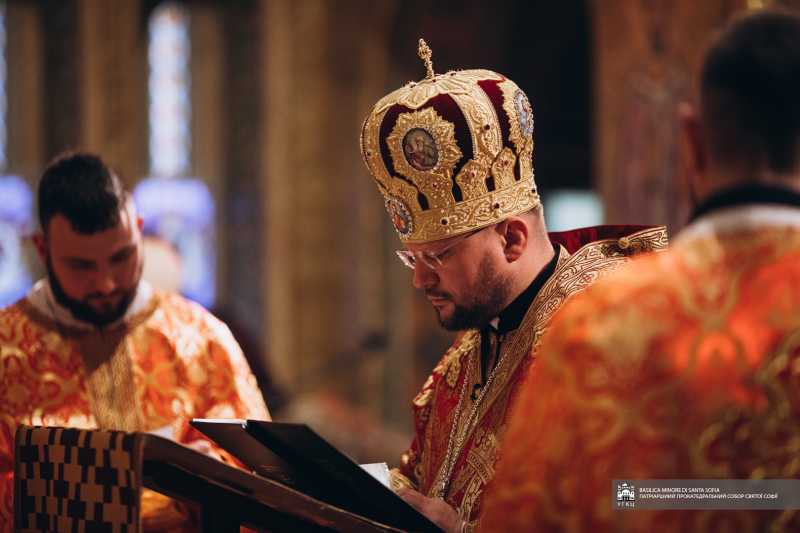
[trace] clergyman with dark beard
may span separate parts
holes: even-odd
[[[442,328],[458,333],[453,344],[413,401],[416,436],[391,478],[399,495],[449,533],[479,530],[485,502],[502,448],[513,402],[533,367],[542,336],[555,312],[571,298],[608,273],[628,265],[637,254],[666,250],[667,239],[664,227],[601,226],[548,235],[531,165],[532,131],[527,97],[511,80],[487,70],[453,71],[435,76],[430,60],[431,52],[421,40],[419,53],[426,61],[428,76],[420,82],[409,84],[379,101],[366,119],[362,132],[362,154],[390,212],[403,213],[405,225],[397,228],[402,246],[398,257],[413,270],[413,286],[426,292]],[[423,128],[437,144],[439,157],[434,167],[423,171],[407,162],[401,141],[412,128]]]
[[[48,276],[36,284],[26,297],[0,312],[0,532],[13,530],[13,495],[14,435],[19,424],[133,431],[154,431],[226,460],[232,458],[206,441],[187,423],[194,418],[270,419],[261,394],[240,349],[226,326],[197,304],[154,288],[141,277],[143,261],[142,221],[125,186],[114,170],[93,154],[68,153],[54,160],[45,171],[37,193],[41,233],[32,237]],[[145,530],[180,532],[197,530],[196,518],[185,505],[148,490],[143,491],[141,513]]]

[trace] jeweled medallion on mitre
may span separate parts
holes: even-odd
[[[386,139],[395,171],[419,187],[427,180],[423,175],[433,172],[447,176],[451,175],[453,167],[463,157],[455,138],[454,125],[437,114],[433,107],[421,110],[400,114],[391,133]]]
[[[428,131],[422,128],[413,128],[405,134],[402,143],[404,156],[409,165],[419,171],[427,171],[435,168],[438,161],[438,154],[439,150],[433,137]]]
[[[401,237],[406,235],[413,231],[413,219],[410,210],[403,201],[395,197],[385,197],[385,205],[390,215],[395,228]]]
[[[531,107],[527,97],[521,90],[517,90],[515,97],[515,101],[517,109],[518,119],[523,135],[527,137],[532,136],[533,124],[533,116]]]

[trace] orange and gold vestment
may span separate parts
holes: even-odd
[[[443,497],[466,522],[468,531],[487,531],[480,523],[486,497],[493,491],[492,482],[510,418],[517,416],[513,406],[540,350],[541,339],[554,313],[570,299],[604,276],[631,263],[631,257],[641,253],[661,251],[668,245],[664,227],[654,228],[603,226],[551,235],[551,241],[560,245],[554,271],[537,292],[519,327],[505,335],[492,383],[488,386],[468,427],[468,413],[476,399],[475,393],[483,382],[480,353],[488,333],[476,330],[462,331],[412,402],[416,435],[409,450],[402,456],[400,469],[392,471],[394,489],[411,488],[430,497],[446,475],[445,460],[462,389],[466,394],[456,428],[453,451],[457,459]]]
[[[669,252],[642,260],[622,275],[612,276],[588,290],[552,322],[539,362],[518,402],[485,516],[485,526],[492,531],[604,532],[621,531],[632,532],[799,531],[799,511],[621,510],[612,508],[612,480],[648,479],[747,479],[800,477],[800,195],[796,206],[754,204],[729,206],[698,217],[673,241]]]
[[[15,430],[19,424],[138,431],[171,430],[174,440],[187,444],[204,438],[187,423],[194,418],[270,419],[267,408],[242,352],[226,326],[201,307],[178,296],[157,290],[142,280],[137,297],[141,304],[122,320],[101,330],[84,323],[82,328],[73,320],[66,323],[55,319],[69,312],[54,303],[47,283],[40,282],[28,297],[0,311],[0,531],[11,531],[13,527],[13,475]],[[147,531],[184,532],[197,528],[186,507],[153,492],[145,491],[142,497],[143,525]],[[224,460],[235,462],[230,456],[211,445]]]

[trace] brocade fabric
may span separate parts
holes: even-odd
[[[485,517],[485,527],[492,531],[605,532],[800,531],[800,511],[613,510],[612,479],[731,479],[800,477],[800,214],[798,207],[751,205],[716,210],[697,219],[673,241],[670,251],[647,259],[591,288],[554,320],[537,363],[516,408]]]
[[[497,366],[493,383],[487,390],[470,427],[465,428],[473,400],[465,397],[458,423],[457,435],[466,434],[462,448],[453,450],[458,458],[444,498],[467,523],[467,531],[492,531],[481,524],[486,498],[494,491],[493,480],[510,421],[518,416],[515,403],[539,353],[542,338],[554,313],[572,298],[609,273],[628,266],[632,261],[628,251],[635,250],[636,254],[665,251],[667,244],[666,230],[662,227],[643,229],[631,234],[627,226],[615,232],[607,228],[602,231],[607,239],[586,244],[571,253],[562,245],[555,271],[538,292],[518,329],[507,334],[500,354],[509,353]],[[429,377],[413,401],[413,410],[416,437],[402,458],[399,470],[393,472],[393,484],[396,489],[412,487],[429,497],[435,485],[443,474],[449,439],[455,419],[455,412],[465,380],[467,397],[473,392],[476,384],[483,383],[480,356],[481,333],[476,329],[462,332]],[[577,235],[559,242],[578,242],[582,239]],[[467,375],[469,357],[473,358],[471,373]]]
[[[204,438],[187,423],[194,418],[270,419],[258,387],[241,350],[226,326],[200,306],[179,296],[154,289],[150,302],[134,316],[109,331],[72,329],[55,322],[24,299],[0,311],[0,531],[11,531],[13,523],[13,474],[15,430],[19,424],[131,431],[152,431],[171,425],[175,441],[188,443]],[[145,531],[182,532],[196,528],[186,507],[147,490],[142,497],[142,518]],[[212,448],[225,460],[237,464],[234,459],[212,444]]]

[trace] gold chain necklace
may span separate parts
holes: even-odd
[[[444,473],[439,482],[435,484],[431,497],[444,499],[445,494],[451,479],[458,457],[453,457],[454,439],[457,429],[463,402],[473,362],[473,357],[476,353],[476,344],[469,352],[468,364],[458,403],[456,409],[452,428],[449,437],[447,453],[444,464],[445,468]],[[495,375],[510,351],[507,349],[495,366],[481,391],[468,415],[463,433],[461,434],[455,447],[460,450],[466,437],[469,433],[469,429],[485,394],[492,384]]]

